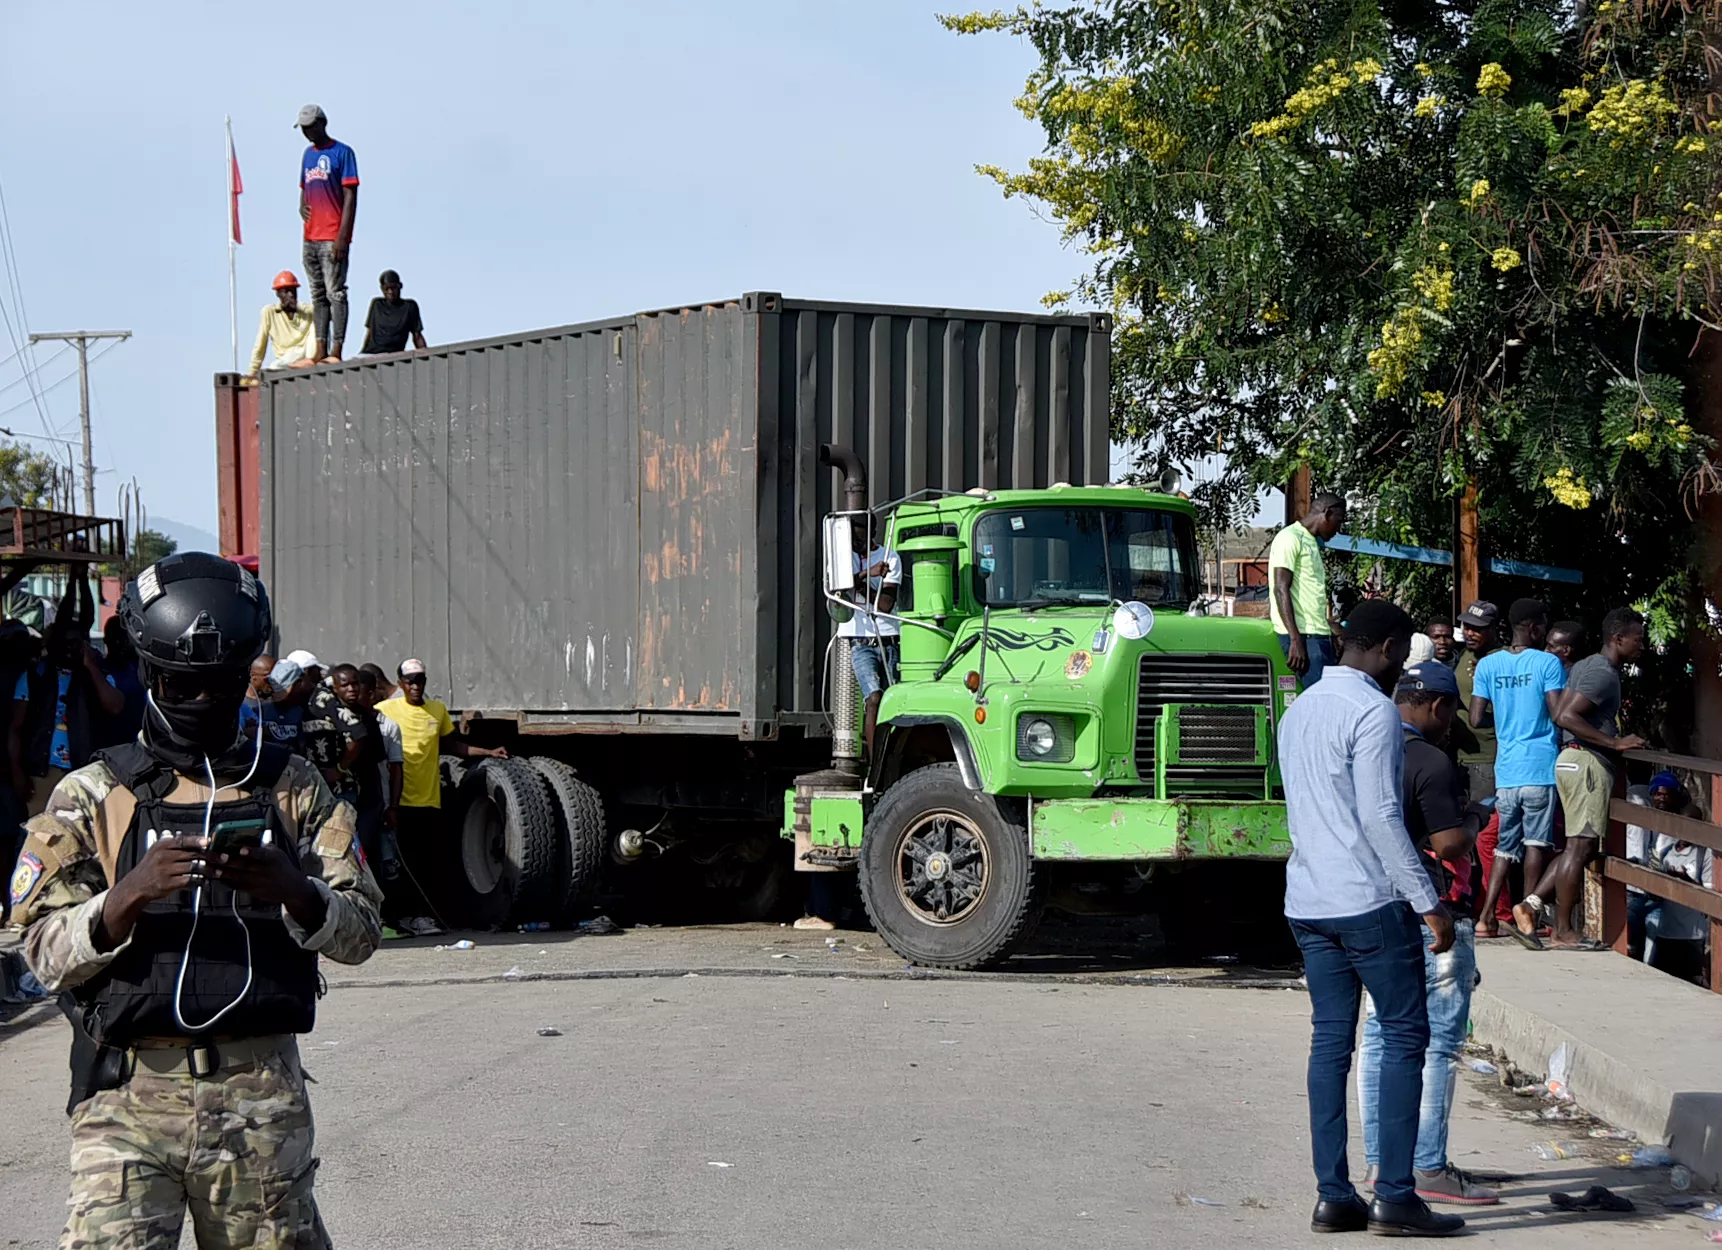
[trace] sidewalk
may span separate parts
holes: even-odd
[[[1473,998],[1472,1019],[1475,1039],[1501,1050],[1524,1071],[1546,1074],[1549,1058],[1563,1042],[1570,1046],[1569,1084],[1577,1104],[1610,1123],[1633,1130],[1646,1141],[1662,1142],[1708,1186],[1722,1185],[1722,998],[1610,952],[1533,952],[1505,940],[1478,943],[1477,954],[1482,980]]]

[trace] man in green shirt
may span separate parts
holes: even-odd
[[[1460,616],[1459,623],[1463,632],[1466,648],[1455,669],[1461,696],[1461,709],[1458,716],[1471,730],[1477,742],[1476,750],[1461,751],[1458,758],[1470,775],[1470,794],[1473,799],[1482,800],[1494,795],[1496,790],[1494,771],[1497,743],[1493,721],[1486,708],[1474,713],[1471,709],[1477,664],[1498,646],[1499,609],[1493,602],[1478,600],[1471,603]]]
[[[1269,549],[1270,616],[1290,668],[1300,677],[1300,687],[1306,689],[1320,679],[1324,667],[1337,661],[1331,639],[1330,609],[1321,543],[1337,535],[1345,523],[1347,511],[1343,498],[1326,492],[1314,496],[1309,514],[1301,521],[1286,526],[1276,535]]]

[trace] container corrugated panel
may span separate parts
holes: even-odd
[[[310,647],[326,660],[421,658],[447,681],[455,708],[595,727],[710,727],[754,737],[785,723],[817,724],[828,619],[819,595],[818,518],[833,506],[838,474],[816,464],[820,442],[846,442],[866,457],[875,505],[924,488],[1037,487],[1105,481],[1108,465],[1108,320],[820,303],[757,295],[266,378],[263,400],[263,555],[285,647]]]

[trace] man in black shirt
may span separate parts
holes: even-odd
[[[1422,856],[1436,893],[1456,918],[1453,947],[1438,955],[1425,951],[1425,978],[1430,1037],[1423,1073],[1423,1091],[1414,1161],[1415,1193],[1426,1202],[1486,1206],[1499,1202],[1499,1194],[1474,1182],[1447,1157],[1448,1127],[1460,1050],[1464,1045],[1476,973],[1474,924],[1471,918],[1471,852],[1485,813],[1466,799],[1467,779],[1445,744],[1460,702],[1456,674],[1443,662],[1431,660],[1405,671],[1394,695],[1405,736],[1403,807],[1407,830]],[[1382,1045],[1372,1002],[1368,1004],[1360,1054],[1358,1083],[1370,1182],[1378,1164],[1378,1089]]]
[[[382,296],[371,301],[366,324],[366,337],[362,350],[366,354],[405,352],[410,334],[414,349],[420,351],[428,350],[417,301],[401,298],[402,282],[397,272],[391,269],[380,274]]]

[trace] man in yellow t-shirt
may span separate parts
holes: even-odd
[[[1269,554],[1270,617],[1290,667],[1300,678],[1300,687],[1306,689],[1320,679],[1324,667],[1338,659],[1332,646],[1326,573],[1320,543],[1337,535],[1345,523],[1347,512],[1345,501],[1331,492],[1315,495],[1308,516],[1285,527],[1274,537]]]
[[[399,899],[387,899],[387,916],[396,930],[421,936],[440,931],[438,924],[423,915],[402,913],[417,910],[412,869],[414,862],[424,874],[439,840],[441,808],[440,755],[444,752],[463,758],[507,758],[506,749],[480,747],[459,737],[444,702],[426,698],[426,666],[418,659],[407,659],[398,668],[400,694],[377,704],[376,711],[392,720],[400,729],[403,775],[397,826],[399,850],[409,869]]]

